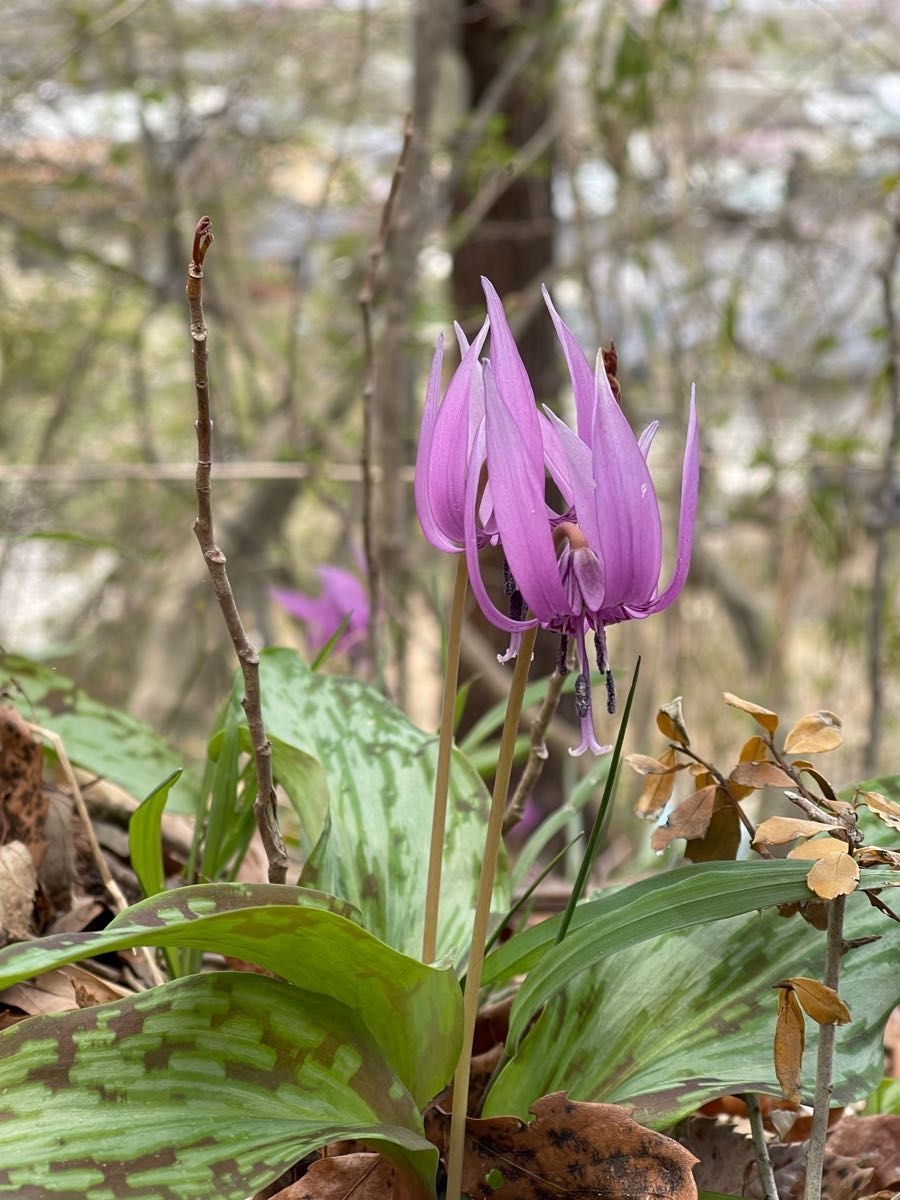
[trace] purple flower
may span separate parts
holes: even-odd
[[[367,591],[359,578],[347,570],[334,566],[319,566],[316,571],[321,585],[320,595],[316,597],[293,590],[272,587],[269,594],[285,612],[305,624],[310,652],[314,654],[324,647],[343,622],[347,622],[346,627],[336,642],[335,649],[348,654],[365,641],[369,620],[369,603]]]
[[[577,434],[545,407],[546,417],[535,408],[531,386],[495,290],[484,280],[491,330],[491,359],[483,368],[485,418],[472,440],[464,506],[467,560],[472,588],[487,618],[514,636],[507,657],[514,655],[522,631],[536,624],[576,639],[579,665],[575,694],[582,730],[581,744],[571,753],[602,752],[593,730],[586,634],[594,631],[598,670],[606,673],[609,711],[614,711],[615,692],[607,657],[605,627],[629,619],[641,619],[669,606],[682,590],[689,567],[699,481],[699,435],[693,390],[683,468],[681,506],[675,567],[669,585],[659,591],[662,550],[661,520],[656,494],[646,460],[656,428],[656,422],[636,439],[612,392],[600,354],[595,372],[544,292],[568,365],[576,398]],[[486,461],[495,526],[515,589],[534,616],[525,620],[521,611],[507,615],[496,609],[480,577],[475,510],[479,475]],[[570,508],[560,516],[548,509],[544,496],[548,470]]]

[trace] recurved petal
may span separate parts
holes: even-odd
[[[428,541],[437,548],[445,552],[457,552],[460,548],[446,537],[437,524],[431,506],[429,491],[429,481],[435,422],[438,413],[444,341],[441,335],[437,343],[427,384],[416,458],[414,481],[414,491],[417,515],[424,534]]]
[[[650,449],[654,438],[659,427],[659,420],[654,420],[643,430],[638,439],[638,445],[642,453],[645,460],[648,458]]]
[[[530,453],[535,453],[534,438],[538,436],[537,454],[541,454],[537,416],[534,394],[527,372],[512,335],[500,297],[487,278],[483,276],[481,280],[486,299],[491,332],[490,361],[495,377],[497,388],[512,412],[519,428],[531,440]]]
[[[487,335],[488,326],[486,321],[478,335],[466,351],[448,386],[443,400],[434,419],[426,476],[428,503],[434,521],[443,535],[458,548],[464,538],[464,512],[466,473],[470,452],[471,439],[469,410],[472,396],[480,386],[478,357]]]
[[[662,610],[669,606],[681,592],[689,571],[699,488],[699,471],[700,449],[699,427],[696,410],[695,386],[692,386],[689,420],[683,468],[677,552],[671,580],[663,592],[644,605],[627,605],[628,616],[635,618],[640,618]]]
[[[470,586],[486,618],[497,627],[513,634],[520,633],[536,624],[537,620],[516,621],[497,609],[490,597],[484,584],[478,554],[478,531],[476,521],[476,510],[479,481],[485,461],[485,427],[483,421],[475,435],[467,476],[465,520],[465,549]]]
[[[605,604],[613,608],[620,604],[641,605],[653,599],[658,583],[661,561],[661,522],[654,486],[642,451],[620,407],[613,396],[600,353],[597,358],[596,381],[596,402],[592,435],[592,460],[595,489],[594,496],[598,544],[589,539],[601,558],[605,570],[606,592]],[[578,512],[579,523],[584,529],[584,516]]]
[[[576,409],[576,424],[578,436],[586,443],[590,442],[595,394],[594,375],[589,362],[574,336],[560,317],[546,288],[542,286],[543,297],[550,314],[563,349],[572,383]]]
[[[567,611],[566,597],[562,587],[551,530],[546,511],[543,455],[536,464],[509,408],[498,390],[490,367],[485,365],[485,411],[487,463],[496,520],[507,561],[525,600],[541,622],[548,622]]]

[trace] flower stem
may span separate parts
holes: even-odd
[[[440,722],[440,734],[436,772],[429,861],[425,905],[422,959],[427,963],[435,960],[437,938],[440,891],[450,770],[452,755],[454,720],[459,668],[461,639],[468,579],[465,555],[457,555],[457,566],[451,603]]]
[[[530,629],[523,635],[512,680],[501,738],[474,918],[470,954],[465,983],[462,1049],[453,1084],[453,1098],[447,1167],[448,1176],[447,1200],[459,1200],[461,1193],[466,1114],[471,1064],[471,1056],[491,898],[493,890],[498,856],[502,841],[502,825],[508,792],[517,732],[537,629]]]
[[[831,1095],[833,1090],[832,1075],[836,1025],[832,1023],[820,1025],[817,1060],[814,1105],[807,1158],[804,1200],[821,1200],[823,1165]],[[843,949],[843,928],[846,896],[840,895],[831,900],[828,905],[825,961],[823,983],[836,991],[838,986]]]

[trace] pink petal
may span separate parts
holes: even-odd
[[[563,349],[572,383],[576,409],[576,424],[578,435],[586,444],[590,442],[595,394],[594,373],[591,369],[589,362],[574,336],[562,320],[554,306],[547,289],[542,286],[542,293]]]

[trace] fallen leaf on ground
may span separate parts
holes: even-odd
[[[874,1168],[874,1175],[871,1181],[871,1191],[900,1188],[900,1115],[886,1113],[866,1117],[845,1116],[834,1128],[829,1135],[826,1147],[831,1152],[865,1161]]]
[[[354,1200],[391,1200],[395,1174],[393,1165],[378,1153],[353,1153],[322,1158],[312,1164],[303,1178],[276,1193],[270,1200],[343,1200],[350,1197]]]
[[[42,747],[32,736],[24,719],[13,707],[0,707],[0,843],[21,842],[28,848],[35,867],[39,867],[46,850],[44,829],[49,801],[42,784],[43,764]]]
[[[540,1098],[530,1107],[535,1119],[529,1125],[515,1117],[468,1118],[462,1190],[473,1200],[548,1200],[552,1197],[587,1200],[602,1196],[639,1200],[651,1195],[660,1200],[696,1200],[697,1192],[691,1169],[697,1157],[672,1139],[639,1126],[626,1109],[616,1105],[573,1102],[562,1091]],[[426,1135],[443,1150],[449,1135],[449,1116],[437,1108],[426,1115]]]
[[[0,947],[11,941],[23,940],[28,936],[37,878],[34,863],[28,847],[21,841],[14,841],[0,846]]]

